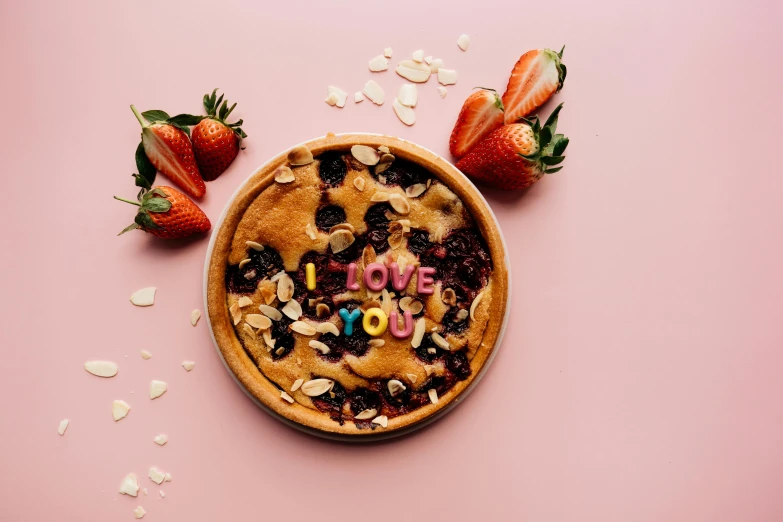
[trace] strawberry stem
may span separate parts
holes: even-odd
[[[137,110],[134,105],[130,105],[130,107],[136,117],[143,128],[147,128],[149,125],[149,123],[145,122],[143,118],[139,112]]]
[[[114,197],[114,199],[131,204],[139,207],[142,205],[138,202],[122,198],[116,196],[112,196]]]

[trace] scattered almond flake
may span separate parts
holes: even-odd
[[[427,376],[428,376],[432,375],[435,371],[436,370],[436,366],[432,365],[424,365],[424,369]]]
[[[393,108],[395,113],[402,122],[406,125],[411,126],[415,124],[415,112],[412,108],[404,106],[396,97],[393,101]]]
[[[154,437],[154,442],[158,445],[162,446],[166,444],[168,440],[168,436],[164,434],[159,434]]]
[[[256,340],[257,336],[255,331],[251,325],[246,322],[242,326],[243,330],[251,339]]]
[[[368,66],[370,71],[377,72],[384,71],[388,69],[388,59],[382,55],[378,55],[370,60]]]
[[[334,93],[329,93],[325,99],[324,101],[328,104],[328,105],[333,106],[337,105],[339,99],[337,95]]]
[[[290,389],[292,393],[299,389],[303,383],[305,381],[304,380],[300,378],[296,380],[295,380]]]
[[[417,183],[406,188],[405,191],[406,195],[411,198],[414,198],[419,196],[425,192],[427,188],[424,183]]]
[[[383,288],[381,296],[381,308],[388,318],[390,316],[391,312],[392,305],[392,301],[388,291],[386,288]]]
[[[277,168],[274,173],[274,178],[277,183],[284,184],[292,182],[295,180],[295,176],[291,168],[287,166],[283,165]]]
[[[457,80],[457,72],[454,70],[439,68],[438,71],[438,81],[443,85],[451,85],[456,84]]]
[[[248,280],[250,280],[256,277],[256,272],[255,270],[251,270],[244,274],[244,277]]]
[[[395,250],[401,247],[404,239],[403,232],[400,230],[391,234],[390,234],[387,240],[388,243],[393,250]]]
[[[454,321],[458,323],[461,322],[467,318],[469,314],[468,310],[464,309],[460,309],[455,316]]]
[[[353,183],[356,189],[360,191],[360,192],[364,190],[366,181],[363,177],[355,177]]]
[[[281,391],[281,393],[280,395],[282,399],[291,404],[292,404],[295,402],[293,398],[287,393],[285,391]]]
[[[447,288],[442,291],[441,298],[444,303],[454,307],[457,299],[456,294],[454,290],[450,288]]]
[[[301,390],[305,395],[312,397],[317,397],[331,390],[334,384],[334,382],[328,379],[320,378],[312,380],[302,383]]]
[[[391,152],[387,145],[382,145],[378,147],[378,151],[381,153],[388,154],[392,153]]]
[[[247,296],[241,296],[237,302],[238,306],[241,308],[254,304],[251,298]]]
[[[282,313],[274,307],[267,305],[263,304],[258,307],[261,312],[271,320],[278,321],[282,319]]]
[[[447,95],[448,91],[445,87],[441,86],[438,86],[437,88],[439,95],[441,98],[445,98]]]
[[[395,71],[397,74],[415,83],[423,83],[427,81],[431,75],[430,66],[422,63],[411,60],[403,60],[398,65]]]
[[[378,164],[375,168],[375,174],[378,175],[378,181],[384,185],[386,181],[386,176],[381,176],[381,173],[385,172],[391,166],[396,157],[389,153],[383,153]]]
[[[250,248],[256,251],[262,251],[264,250],[264,246],[257,242],[253,241],[246,241],[246,245]]]
[[[385,345],[385,341],[382,339],[371,339],[368,343],[370,347],[381,347]]]
[[[334,96],[335,100],[334,106],[335,105],[340,108],[344,107],[347,99],[348,94],[344,91],[338,87],[334,86],[327,86],[327,98]]]
[[[399,308],[404,312],[405,311],[409,310],[410,304],[413,299],[412,297],[408,296],[401,298],[398,303]]]
[[[171,482],[172,480],[172,476],[169,472],[165,473],[164,481],[167,482]]]
[[[430,64],[432,63],[433,59],[433,57],[431,56],[427,56],[425,57],[424,58],[424,62],[429,65]]]
[[[415,62],[421,63],[423,61],[424,57],[424,51],[422,50],[417,50],[412,53],[412,60]]]
[[[291,299],[286,304],[282,309],[281,312],[294,321],[297,320],[301,317],[302,313],[301,305],[295,300]]]
[[[401,381],[394,379],[388,381],[387,386],[389,392],[392,397],[394,397],[398,395],[407,389],[405,385]]]
[[[375,418],[371,421],[372,424],[376,424],[382,426],[380,427],[386,428],[388,425],[388,420],[387,416],[383,415],[382,415]]]
[[[467,51],[470,45],[470,39],[468,35],[466,34],[462,34],[458,39],[457,43],[459,47],[462,51]]]
[[[292,330],[296,332],[306,336],[311,336],[316,334],[316,328],[309,324],[303,321],[295,321],[288,327]]]
[[[156,293],[156,287],[149,287],[138,290],[131,295],[130,300],[133,305],[141,307],[153,306]]]
[[[292,299],[295,290],[294,283],[290,276],[289,276],[284,271],[283,274],[279,279],[277,289],[277,296],[280,302],[286,302]]]
[[[411,382],[415,384],[417,382],[418,378],[419,377],[415,374],[411,373],[407,373],[406,375]]]
[[[427,353],[430,354],[435,354],[437,353],[437,349],[434,347],[431,347],[427,348]]]
[[[251,327],[263,330],[270,328],[272,324],[270,318],[265,315],[259,314],[249,314],[245,316],[246,325],[248,323]]]
[[[306,146],[302,145],[298,145],[291,150],[288,155],[288,159],[289,163],[293,166],[300,166],[309,164],[314,161],[313,156],[311,152]]]
[[[471,320],[475,320],[475,311],[482,299],[484,294],[483,290],[475,297],[470,307],[470,310],[469,315]]]
[[[161,484],[165,480],[166,476],[164,472],[160,470],[155,467],[150,467],[148,475],[151,480],[157,484]]]
[[[410,211],[410,204],[405,197],[396,193],[394,193],[389,196],[389,202],[393,209],[398,213],[403,215],[407,215]]]
[[[426,327],[425,319],[422,317],[417,320],[414,329],[414,333],[411,341],[411,345],[413,348],[417,348],[420,346],[424,336]]]
[[[232,316],[233,323],[235,326],[241,321],[241,317],[242,317],[241,311],[237,303],[233,303],[229,308],[229,310]]]
[[[386,184],[387,179],[385,175],[378,175],[378,179],[379,183],[384,184]],[[376,171],[377,169],[379,167],[376,167]],[[388,165],[387,163],[386,165]]]
[[[316,317],[322,319],[327,317],[331,315],[331,311],[328,305],[327,305],[323,303],[318,303],[316,306]]]
[[[438,243],[438,244],[442,243],[443,238],[445,231],[444,227],[440,226],[438,226],[438,227],[430,236],[430,241],[434,243]]]
[[[140,519],[144,517],[146,513],[146,512],[142,506],[137,506],[133,511],[134,515],[136,519]]]
[[[428,391],[428,395],[430,400],[432,404],[438,404],[439,400],[437,392],[435,389],[429,389]]]
[[[431,186],[432,180],[431,178],[428,178],[426,184],[427,188],[429,188]]]
[[[271,282],[276,282],[285,275],[286,275],[286,273],[283,269],[272,276],[270,279]]]
[[[406,219],[401,219],[397,221],[402,225],[402,229],[404,233],[408,233],[411,229],[411,225],[410,220]],[[400,266],[400,268],[404,268],[405,261],[403,257],[399,255],[397,261]]]
[[[412,84],[402,84],[398,92],[398,99],[401,104],[407,107],[415,107],[417,103],[417,90],[416,85]]]
[[[58,426],[58,433],[61,437],[65,432],[69,424],[69,419],[64,419],[62,420],[61,420]]]
[[[300,366],[302,365],[302,361],[301,358],[297,357],[296,362],[297,365]]]
[[[389,194],[388,192],[380,191],[376,191],[371,197],[371,202],[384,202],[389,201]]]
[[[182,365],[185,370],[189,372],[193,370],[195,365],[194,361],[187,360],[182,362]]]
[[[436,58],[432,60],[432,61],[429,65],[430,71],[432,74],[436,74],[440,68],[442,68],[444,64],[443,65],[443,60],[439,58]]]
[[[421,301],[417,300],[413,300],[410,305],[409,311],[414,315],[416,315],[420,313],[423,309],[423,304]]]
[[[364,95],[371,101],[377,105],[382,105],[385,99],[385,95],[384,91],[380,85],[373,80],[369,80],[364,86],[363,91]]]
[[[392,56],[393,50],[391,47],[388,47],[384,49],[384,57],[389,58],[393,57]]]
[[[360,103],[364,101],[364,96],[361,91],[357,91],[354,95],[354,102],[356,103]]]
[[[363,164],[369,166],[376,165],[380,159],[380,153],[373,148],[365,145],[353,145],[351,148],[351,153],[353,157]]]
[[[316,232],[312,224],[311,223],[307,223],[305,230],[306,235],[312,240],[315,240],[317,236],[316,237]]]
[[[329,234],[331,234],[336,231],[339,230],[346,230],[352,233],[353,234],[355,234],[355,230],[354,226],[349,223],[345,222],[347,223],[341,223],[333,226],[328,230]]]
[[[324,334],[326,333],[330,333],[335,336],[339,336],[339,330],[335,324],[330,322],[326,322],[322,323],[319,323],[316,328],[318,333]]]
[[[377,257],[373,246],[368,244],[363,250],[362,257],[362,265],[364,269],[370,264],[376,261]]]
[[[162,489],[161,491],[160,489],[159,494],[161,498],[165,498],[165,493]]]
[[[276,340],[271,337],[271,331],[269,330],[263,330],[262,335],[263,339],[269,350],[271,350],[275,345]]]
[[[155,399],[159,397],[164,394],[167,390],[167,383],[163,381],[157,380],[153,380],[150,384],[150,389],[149,393],[150,399]]]
[[[357,420],[367,420],[373,418],[377,415],[377,410],[373,408],[371,409],[366,409],[362,411],[354,417]]]
[[[330,353],[330,348],[325,344],[319,341],[315,340],[312,340],[308,342],[310,347],[319,351],[323,354],[327,354]]]
[[[114,377],[118,372],[118,367],[116,363],[108,361],[89,361],[84,364],[85,370],[96,376],[107,378]]]
[[[115,422],[120,420],[127,416],[128,413],[131,408],[128,403],[122,400],[114,400],[112,403],[112,415]]]
[[[397,216],[392,212],[388,209],[387,208],[384,212],[384,216],[386,217],[388,221],[392,221],[396,220]]]
[[[333,253],[336,254],[345,250],[353,244],[355,240],[354,234],[347,230],[338,230],[329,235],[329,242]]]
[[[201,311],[197,309],[193,309],[190,315],[190,319],[191,325],[195,327],[198,323],[200,319],[201,315]]]
[[[121,494],[128,495],[134,497],[138,496],[139,487],[137,477],[134,473],[128,473],[123,480],[119,488],[119,493]]]
[[[251,260],[250,258],[246,258],[241,261],[240,262],[238,266],[241,269],[252,261]]]
[[[436,332],[431,334],[432,339],[436,345],[444,350],[451,351],[451,345],[438,333]]]
[[[438,331],[438,327],[436,326],[434,327],[432,327],[430,331],[432,332],[436,332]]]

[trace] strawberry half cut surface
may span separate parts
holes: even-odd
[[[505,124],[514,123],[520,119],[534,113],[548,100],[563,87],[567,71],[566,67],[562,62],[562,56],[565,45],[559,53],[549,49],[533,50],[523,54],[513,68],[506,90],[502,98],[505,109]]]
[[[201,121],[202,117],[183,114],[169,118],[167,113],[157,110],[147,111],[140,114],[132,104],[132,110],[142,127],[141,145],[148,160],[155,169],[162,173],[188,194],[199,199],[206,193],[206,187],[198,169],[193,150],[188,134],[187,125],[193,125]],[[139,152],[137,148],[137,165],[139,165]],[[140,172],[146,178],[145,172]]]
[[[504,107],[499,95],[494,89],[478,88],[478,90],[470,95],[463,104],[452,132],[449,143],[450,152],[454,157],[460,158],[469,152],[473,147],[494,130],[503,125],[504,121]]]

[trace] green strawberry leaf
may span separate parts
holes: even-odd
[[[132,175],[135,179],[135,185],[142,188],[142,191],[149,190],[151,187],[151,183],[147,177],[137,174]],[[154,175],[153,178],[154,180]]]
[[[552,133],[556,130],[558,115],[564,104],[560,103],[553,111],[545,122],[544,127],[551,127]]]
[[[234,109],[236,107],[237,103],[235,102],[228,110],[223,118],[225,120],[231,113]]]
[[[553,147],[552,154],[556,156],[562,155],[566,148],[569,143],[569,138],[563,137],[556,142],[555,142]]]
[[[118,235],[119,236],[125,233],[139,228],[139,226],[137,223],[133,223],[122,230]]]
[[[186,114],[180,114],[175,116],[168,119],[168,123],[175,124],[182,126],[191,126],[196,125],[200,122],[206,117],[201,116]]]
[[[228,109],[227,105],[227,101],[225,101],[220,108],[219,114],[219,118],[220,120],[224,120],[227,114]]]
[[[149,229],[156,229],[161,227],[155,223],[147,212],[141,209],[136,215],[134,220],[137,225],[142,228]]]
[[[552,168],[545,170],[545,174],[552,174],[560,171],[563,167],[561,165],[560,167]]]
[[[189,127],[181,125],[181,124],[169,121],[168,123],[173,126],[182,131],[189,137],[190,137],[190,131]]]
[[[557,165],[562,162],[565,158],[565,156],[545,156],[541,158],[541,162],[545,165],[550,166]]]
[[[157,171],[150,161],[145,152],[142,141],[140,142],[135,153],[135,160],[138,172],[148,183],[150,186],[155,180]],[[137,179],[137,186],[142,186]]]
[[[159,188],[156,188],[149,192],[148,196],[151,197],[156,195],[161,197],[164,198],[168,198],[168,196],[163,190]]]
[[[552,133],[550,127],[544,127],[539,134],[539,145],[540,149],[544,149],[550,142],[552,138]]]
[[[142,116],[148,121],[152,123],[159,121],[167,121],[170,117],[165,111],[159,110],[150,110],[142,112]]]
[[[145,201],[143,208],[149,212],[161,213],[166,212],[170,209],[172,205],[170,201],[166,199],[158,197],[154,197]]]

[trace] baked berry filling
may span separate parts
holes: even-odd
[[[268,247],[263,250],[259,251],[252,249],[248,250],[247,257],[251,260],[241,268],[237,265],[228,266],[226,272],[226,285],[229,291],[236,294],[250,294],[256,291],[259,281],[270,277],[281,270],[283,266],[282,258],[277,251]]]
[[[374,170],[371,171],[374,178],[390,186],[398,185],[404,188],[420,183],[425,184],[431,177],[429,171],[419,165],[400,159],[396,159],[392,165],[380,174],[375,174]]]
[[[322,181],[329,186],[337,186],[342,183],[347,174],[347,166],[342,153],[336,152],[329,152],[319,156],[320,163],[319,166],[319,174]]]
[[[316,214],[315,222],[318,229],[328,232],[331,227],[346,222],[346,213],[342,208],[334,205],[329,205],[319,209]]]

